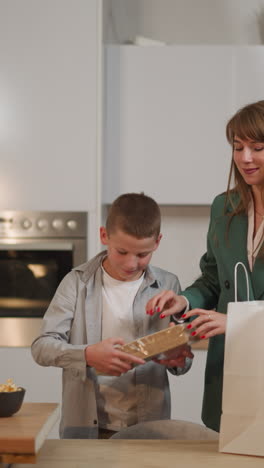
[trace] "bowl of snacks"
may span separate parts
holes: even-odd
[[[12,379],[7,379],[6,384],[0,384],[0,417],[8,417],[18,412],[22,405],[25,393],[25,389],[23,387],[19,387],[14,384]]]

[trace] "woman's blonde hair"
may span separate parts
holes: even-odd
[[[226,134],[228,142],[232,145],[232,158],[226,195],[226,207],[229,203],[232,207],[232,216],[243,212],[247,213],[249,201],[250,201],[250,186],[246,183],[235,165],[233,157],[234,145],[234,140],[235,136],[243,140],[249,140],[257,142],[264,142],[264,100],[262,100],[248,105],[238,110],[234,116],[228,121],[226,128]],[[234,203],[234,197],[232,197],[233,192],[238,195],[238,203]]]

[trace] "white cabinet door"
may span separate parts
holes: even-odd
[[[226,189],[231,151],[225,139],[225,125],[233,110],[232,101],[232,46],[163,46],[159,47],[107,46],[106,51],[106,109],[104,179],[104,202],[110,202],[120,193],[131,191],[142,191],[152,196],[161,204],[209,204],[217,193]]]
[[[97,83],[97,65],[98,43],[97,32],[98,0],[60,0],[44,1],[25,0],[12,2],[1,0],[0,7],[0,148],[1,160],[0,183],[0,209],[55,210],[94,210],[96,203],[96,143]]]

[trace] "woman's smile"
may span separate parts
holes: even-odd
[[[244,168],[242,169],[244,173],[248,175],[254,174],[260,169],[256,168]]]

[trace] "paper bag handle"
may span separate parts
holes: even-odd
[[[235,302],[237,302],[237,269],[240,264],[243,267],[245,274],[247,286],[247,301],[249,301],[249,283],[247,270],[245,266],[242,262],[237,262],[235,266],[234,275],[235,294]]]

